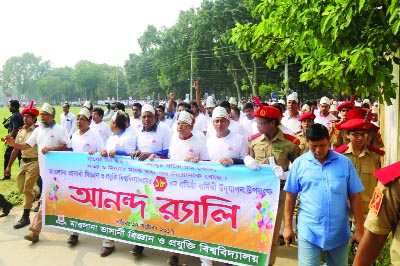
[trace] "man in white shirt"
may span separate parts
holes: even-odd
[[[329,113],[330,107],[330,99],[327,97],[325,96],[320,99],[320,104],[319,108],[320,110],[319,114],[316,114],[316,119],[315,117],[314,123],[318,123],[323,125],[327,128],[329,129],[333,121],[334,121],[338,119],[333,115]]]
[[[287,115],[284,116],[281,121],[282,125],[283,125],[288,128],[293,132],[296,133],[300,131],[301,129],[301,122],[297,119],[300,117],[299,106],[299,101],[297,96],[294,92],[287,97]]]
[[[73,133],[75,132],[76,122],[76,116],[69,111],[70,110],[70,106],[67,102],[62,105],[63,112],[64,113],[60,114],[60,118],[61,126],[63,126],[67,131],[69,137],[71,138]]]
[[[142,109],[142,105],[138,102],[134,102],[132,106],[132,116],[130,119],[130,126],[135,130],[142,127],[143,126],[142,123],[141,115]]]
[[[92,120],[93,120],[90,126],[91,129],[99,135],[102,139],[104,144],[107,143],[107,139],[114,133],[112,133],[109,125],[103,121],[104,114],[104,110],[103,109],[99,107],[95,107],[93,110],[92,115]]]
[[[256,127],[255,119],[253,115],[254,111],[254,107],[252,103],[246,103],[243,108],[244,114],[245,114],[245,118],[239,120],[239,122],[242,126],[244,129],[246,133],[245,134],[246,139],[252,135],[259,132],[258,131],[254,132],[252,130],[253,126]]]

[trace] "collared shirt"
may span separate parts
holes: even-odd
[[[370,151],[365,145],[361,153],[359,156],[355,156],[353,147],[351,142],[348,144],[349,148],[342,153],[345,156],[351,160],[365,188],[365,190],[361,193],[363,202],[364,212],[366,215],[368,212],[368,206],[375,189],[377,182],[374,172],[381,167],[380,161],[380,157],[377,153]]]
[[[282,125],[286,126],[288,128],[293,132],[299,132],[297,131],[301,130],[301,122],[297,119],[299,118],[301,114],[299,113],[295,116],[291,117],[289,114],[283,117],[281,121]]]
[[[300,195],[300,199],[298,219],[298,234],[311,243],[322,248],[324,250],[331,250],[348,242],[351,235],[348,219],[348,200],[350,195],[361,192],[364,188],[353,165],[349,159],[338,153],[329,150],[327,158],[323,164],[319,163],[315,158],[311,150],[297,159],[293,163],[287,180],[284,189],[291,193]]]
[[[286,138],[284,136],[282,131],[279,128],[277,133],[272,140],[269,140],[264,134],[250,141],[249,146],[249,155],[255,159],[259,163],[264,164],[268,164],[268,157],[274,157],[276,164],[282,167],[283,171],[288,171],[289,166],[290,162],[293,162],[298,156],[298,146]]]
[[[90,128],[99,135],[102,139],[104,144],[107,143],[107,139],[111,136],[113,135],[109,125],[103,121],[101,121],[101,122],[97,124],[93,122],[90,124]]]
[[[314,123],[318,123],[323,125],[327,128],[330,129],[332,122],[337,120],[337,117],[329,113],[325,116],[320,113],[318,115],[317,113],[315,120],[314,118]]]
[[[122,130],[117,134],[111,135],[107,140],[106,144],[106,148],[107,152],[109,152],[114,149],[115,149],[122,152],[123,150],[124,154],[122,155],[127,155],[133,153],[136,149],[136,135],[129,134],[126,130]]]
[[[79,131],[74,132],[71,139],[72,144],[72,148],[74,152],[86,153],[90,151],[99,152],[100,152],[100,150],[104,148],[104,145],[101,137],[90,128],[88,128],[90,129],[83,134],[82,133],[81,135]]]
[[[35,129],[35,126],[33,125],[29,127],[28,128],[25,124],[18,132],[17,137],[16,135],[15,141],[18,143],[24,143],[31,135]],[[37,158],[38,156],[38,152],[37,145],[34,145],[34,146],[26,150],[21,150],[21,157],[24,158]]]
[[[153,128],[153,130],[148,132],[141,128],[136,131],[137,135],[137,149],[143,152],[155,153],[156,152],[169,149],[172,132],[170,127],[164,123],[157,123]]]
[[[170,144],[168,157],[173,160],[177,160],[182,161],[186,158],[190,156],[191,157],[198,157],[202,160],[209,160],[207,149],[204,139],[199,138],[194,135],[190,138],[184,140],[180,139],[178,134],[174,134],[171,139],[171,143]]]
[[[143,127],[142,121],[141,117],[137,118],[134,118],[133,115],[130,119],[130,125],[134,130],[135,128],[135,130]]]
[[[305,133],[306,132],[301,131],[297,133],[296,136],[300,141],[299,148],[299,155],[301,155],[309,151],[309,147],[306,140]]]
[[[206,143],[208,153],[211,161],[217,162],[224,157],[234,159],[243,159],[247,154],[247,143],[245,139],[242,135],[234,133],[235,132],[230,132],[227,136],[219,138],[215,134],[207,138]]]
[[[386,235],[393,231],[392,245],[390,249],[391,265],[400,265],[400,178],[397,179],[389,183],[385,186],[382,183],[378,182],[377,189],[378,192],[382,193],[382,199],[381,204],[379,210],[377,214],[371,211],[369,212],[364,225],[366,229],[375,234]]]
[[[51,127],[47,127],[41,126],[35,129],[31,135],[26,142],[30,147],[37,145],[38,149],[38,155],[39,161],[40,171],[41,177],[46,175],[45,169],[46,171],[44,156],[41,150],[45,147],[59,147],[61,143],[66,144],[66,147],[71,148],[71,140],[67,133],[66,129],[60,125],[55,124]]]
[[[10,118],[10,121],[8,129],[8,134],[12,134],[10,133],[15,129],[17,130],[24,125],[23,118],[20,112],[18,110],[13,112]]]
[[[257,130],[256,126],[256,122],[255,118],[249,119],[248,119],[246,115],[245,118],[241,118],[239,121],[239,122],[243,128],[245,133],[245,137],[246,139],[259,131]],[[255,131],[253,134],[253,125],[255,127]]]
[[[76,116],[70,112],[69,111],[66,115],[65,113],[60,114],[60,122],[61,126],[65,127],[70,138],[75,131],[76,125]]]

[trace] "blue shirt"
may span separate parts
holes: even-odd
[[[350,195],[361,192],[364,188],[358,175],[353,165],[349,159],[338,153],[329,150],[327,158],[323,164],[318,162],[310,151],[299,157],[294,161],[284,188],[288,192],[300,195],[300,200],[298,220],[298,234],[310,243],[320,247],[324,250],[331,250],[348,242],[351,236],[348,217],[349,213],[347,201]]]

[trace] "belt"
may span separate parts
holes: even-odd
[[[36,158],[22,158],[22,161],[26,163],[31,162],[38,161],[38,160],[37,156]]]

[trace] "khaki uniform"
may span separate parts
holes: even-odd
[[[387,184],[386,186],[379,182],[378,183],[374,197],[370,205],[370,212],[369,212],[364,225],[366,229],[375,234],[382,235],[386,235],[392,232],[393,236],[390,252],[391,260],[392,265],[399,266],[400,264],[400,178],[398,177],[397,179]]]
[[[337,123],[333,123],[330,130],[330,140],[334,148],[350,142],[348,138],[347,137],[347,131],[343,129],[337,129],[336,126],[341,123],[342,123],[342,121]],[[384,147],[384,146],[381,135],[378,131],[369,128],[368,133],[368,137],[365,145],[369,145],[380,149]]]
[[[268,164],[268,158],[272,156],[275,158],[276,164],[282,167],[283,171],[288,171],[290,163],[294,161],[298,156],[299,149],[297,144],[294,143],[284,136],[283,132],[278,128],[278,132],[271,141],[263,134],[249,141],[249,155],[255,159],[259,163],[264,164]],[[269,265],[273,265],[275,262],[277,253],[277,249],[279,245],[279,233],[284,212],[285,193],[282,189],[285,183],[281,181],[281,189],[279,199],[278,208],[273,236],[272,246],[270,256]]]
[[[300,141],[299,148],[299,155],[303,155],[303,154],[308,152],[309,150],[309,146],[307,144],[305,133],[304,131],[301,131],[297,133],[296,136]]]
[[[26,209],[31,209],[33,202],[35,198],[39,193],[39,191],[33,189],[39,174],[38,153],[38,149],[36,145],[29,149],[21,151],[22,157],[16,180],[19,191],[23,193],[24,197],[23,208]],[[30,136],[35,129],[34,125],[27,128],[25,124],[19,131],[16,137],[16,143],[24,143]]]
[[[364,210],[365,215],[369,214],[368,213],[368,209],[369,203],[374,192],[376,186],[377,180],[374,174],[375,171],[381,168],[380,159],[381,156],[375,152],[370,150],[365,146],[359,156],[355,156],[353,148],[351,143],[348,144],[348,149],[341,153],[351,160],[365,188],[365,190],[361,192],[362,199]]]

